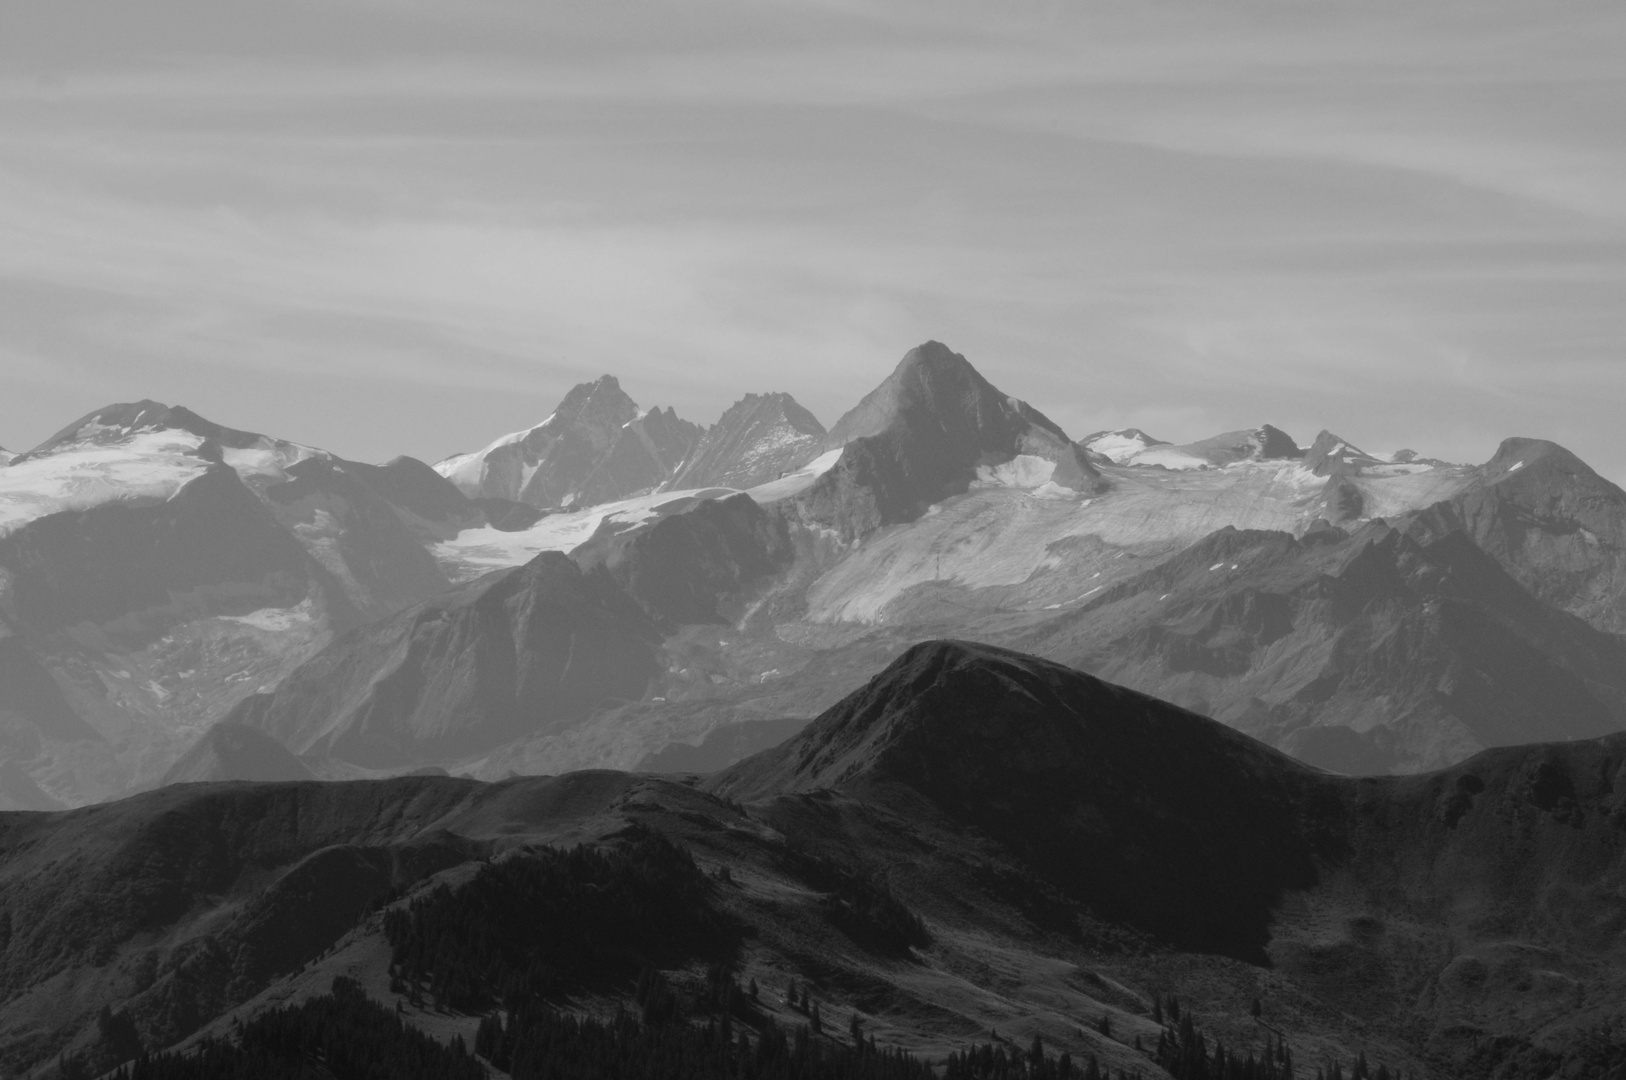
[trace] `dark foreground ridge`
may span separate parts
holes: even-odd
[[[527,1077],[541,1060],[567,1062],[584,1078],[679,1053],[704,1077],[777,1061],[764,1075],[909,1076],[956,1053],[953,1077],[1059,1076],[1064,1051],[1079,1076],[1311,1076],[1335,1062],[1438,1078],[1601,1076],[1626,1060],[1620,987],[1626,967],[1626,737],[1494,750],[1441,773],[1358,780],[1319,772],[1207,719],[1044,660],[982,645],[937,640],[916,646],[794,738],[704,782],[601,771],[483,784],[441,776],[344,783],[189,783],[84,811],[0,814],[0,1069],[47,1077],[60,1061],[96,1073],[177,1044],[188,1055],[132,1065],[132,1076],[227,1075],[183,1070],[217,1055],[236,1069],[273,1029],[301,1055],[322,1054],[324,1017],[351,1016],[360,1031],[432,1030],[459,1062],[472,1050]]]
[[[1313,884],[1315,857],[1335,851],[1337,803],[1326,796],[1316,772],[1211,720],[1050,662],[991,646],[941,640],[916,646],[796,738],[720,774],[709,787],[720,795],[747,800],[819,789],[836,789],[888,804],[922,794],[957,823],[986,831],[1048,871],[1049,877],[1111,921],[1129,923],[1185,948],[1262,961],[1270,911],[1283,890]]]

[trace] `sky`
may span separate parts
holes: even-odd
[[[0,445],[23,450],[100,404],[146,398],[186,405],[214,420],[377,462],[404,453],[432,461],[541,421],[571,386],[609,371],[635,399],[708,424],[744,392],[788,391],[830,425],[912,347],[937,338],[1076,436],[1130,424],[1177,443],[1269,421],[1307,443],[1324,427],[1363,447],[1482,462],[1509,435],[1557,439],[1618,483],[1626,476],[1626,7],[1617,0],[1015,0],[1008,3],[525,0],[5,0],[0,6]]]

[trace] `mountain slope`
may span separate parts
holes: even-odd
[[[891,804],[899,787],[925,796],[955,820],[985,831],[1026,858],[1106,920],[1129,924],[1189,949],[1262,960],[1271,910],[1285,890],[1313,884],[1315,846],[1304,839],[1312,772],[1213,721],[1054,664],[993,647],[956,642],[927,642],[908,651],[861,690],[824,714],[795,738],[727,770],[710,782],[709,791],[744,800],[828,788]],[[1210,883],[1200,895],[1180,887],[1187,875]]]
[[[1492,460],[1474,470],[1472,481],[1460,492],[1417,515],[1417,527],[1433,536],[1459,529],[1494,557],[1538,597],[1613,633],[1626,632],[1626,494],[1560,445],[1543,440],[1510,439],[1503,442]]]
[[[828,1040],[855,1022],[866,1034],[937,1061],[973,1038],[1022,1054],[1034,1039],[1110,1070],[1155,1075],[1149,1049],[1175,1036],[1171,996],[1209,1039],[1243,1055],[1281,1039],[1303,1065],[1354,1062],[1449,1080],[1606,1076],[1622,1062],[1626,931],[1626,736],[1490,751],[1442,773],[1354,780],[1314,771],[1209,720],[1040,659],[986,647],[937,640],[913,648],[795,739],[699,785],[601,771],[485,784],[442,777],[324,784],[189,784],[78,812],[0,815],[0,978],[11,991],[0,1017],[0,1068],[43,1077],[61,1049],[98,1053],[96,1012],[117,1009],[149,1047],[196,1032],[229,1037],[235,1023],[327,991],[341,974],[409,1024],[471,1040],[482,1007],[447,1007],[447,975],[499,987],[536,920],[495,914],[536,910],[536,896],[501,885],[550,865],[550,897],[586,896],[605,919],[629,906],[569,870],[645,852],[633,881],[662,882],[648,853],[686,849],[661,863],[685,870],[685,900],[738,934],[725,974],[761,987],[730,1020],[737,1034],[809,1023],[811,1009],[781,992],[793,979],[821,1005]],[[718,1021],[716,977],[680,956],[662,962],[664,984],[686,1018]],[[448,944],[481,934],[503,948],[392,949],[412,927],[416,911],[481,912],[479,926],[441,922]],[[636,1013],[632,978],[568,1008]],[[575,945],[614,948],[641,928],[600,922]],[[401,975],[423,963],[429,976],[414,988]]]
[[[607,702],[641,698],[655,672],[658,634],[623,592],[588,576],[562,554],[546,553],[524,567],[486,577],[342,636],[269,693],[248,698],[226,720],[259,729],[299,755],[320,754],[367,769],[390,769],[453,761],[582,717]]]
[[[1161,565],[1102,591],[1078,610],[1045,622],[1017,637],[1023,646],[1192,707],[1320,765],[1343,772],[1415,771],[1450,764],[1489,746],[1602,735],[1626,726],[1626,642],[1540,603],[1459,532],[1423,542],[1376,522],[1349,535],[1329,527],[1296,539],[1285,533],[1221,531]]]
[[[320,450],[216,424],[184,408],[143,401],[109,406],[79,419],[5,468],[0,478],[0,626],[54,685],[54,694],[31,698],[46,711],[30,717],[13,707],[11,730],[29,729],[9,760],[55,798],[76,804],[155,782],[198,733],[244,697],[274,684],[339,632],[438,592],[449,582],[426,545],[486,520],[484,512],[428,467],[405,457],[380,467],[349,462]],[[93,737],[56,739],[46,701],[60,702]]]

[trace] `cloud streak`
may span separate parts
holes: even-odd
[[[571,383],[610,369],[641,398],[707,421],[745,390],[788,389],[830,421],[919,339],[949,340],[1008,390],[1033,398],[1072,430],[1135,422],[1176,440],[1269,420],[1308,436],[1325,424],[1359,440],[1466,458],[1487,456],[1502,434],[1555,435],[1620,479],[1626,472],[1607,402],[1625,391],[1626,159],[1618,137],[1626,15],[1594,0],[1565,0],[1537,11],[1498,0],[1428,5],[1086,4],[1000,12],[952,4],[648,5],[637,20],[592,6],[370,2],[244,6],[165,0],[73,35],[74,4],[15,0],[0,22],[0,192],[0,366],[28,399],[0,404],[0,444],[24,443],[95,405],[74,392],[181,397],[225,422],[266,428],[364,457],[439,456],[543,416]],[[72,365],[74,379],[49,379],[40,363]]]

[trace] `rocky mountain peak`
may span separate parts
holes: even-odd
[[[724,486],[745,489],[773,480],[804,465],[823,449],[826,433],[821,423],[788,393],[748,394],[734,403],[705,434],[686,463],[667,485],[673,490],[714,486]]]
[[[433,467],[471,498],[497,498],[541,508],[585,505],[622,498],[659,486],[684,459],[702,434],[700,427],[679,419],[672,409],[645,411],[623,390],[615,376],[606,374],[595,381],[576,385],[547,419],[530,429],[501,437],[480,452],[449,457]]]
[[[1303,455],[1304,467],[1317,475],[1325,476],[1355,474],[1370,466],[1385,464],[1382,460],[1364,451],[1324,428],[1319,434],[1308,450]]]
[[[1259,456],[1263,459],[1295,459],[1304,457],[1306,453],[1305,449],[1299,447],[1287,433],[1269,424],[1264,424],[1257,432],[1260,447]]]
[[[828,434],[831,447],[880,433],[897,424],[937,426],[953,434],[1011,432],[1017,427],[1037,427],[1063,443],[1071,442],[1060,427],[1026,404],[999,392],[966,358],[937,341],[929,341],[909,351],[888,378],[838,421]]]
[[[578,384],[569,391],[553,414],[541,424],[530,430],[534,433],[574,423],[600,421],[625,425],[640,415],[640,407],[621,387],[617,378],[609,373],[594,381]]]
[[[849,541],[880,526],[914,520],[940,500],[965,491],[974,483],[1033,488],[1047,485],[1076,492],[1097,491],[1105,484],[1085,449],[1071,442],[1059,426],[1022,401],[999,392],[962,356],[933,340],[910,351],[892,374],[832,428],[825,445],[842,451],[830,469],[796,496],[797,513],[805,522],[832,529]]]

